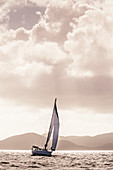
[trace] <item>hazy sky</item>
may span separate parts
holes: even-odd
[[[113,0],[38,0],[1,0],[0,3],[0,139],[2,139],[14,135],[28,132],[43,133],[47,132],[50,122],[54,99],[56,96],[58,99],[58,108],[60,120],[60,135],[94,135],[109,132],[113,132]]]

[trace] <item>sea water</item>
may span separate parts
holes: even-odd
[[[19,170],[19,169],[23,170],[25,169],[30,170],[34,169],[49,170],[92,170],[113,170],[113,151],[55,151],[51,157],[37,156],[31,156],[31,151],[0,151],[0,170]]]

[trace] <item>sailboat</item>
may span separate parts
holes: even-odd
[[[44,146],[44,148],[40,148],[37,146],[32,146],[32,155],[34,156],[38,155],[39,156],[51,156],[52,152],[56,150],[57,142],[58,142],[59,126],[59,118],[57,110],[57,106],[56,103],[57,99],[55,99],[54,104],[52,116],[50,124],[49,131],[47,137],[46,142]],[[52,134],[53,131],[52,145],[50,150],[47,149],[48,144],[50,140],[50,138]]]

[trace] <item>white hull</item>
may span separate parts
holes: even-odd
[[[42,150],[32,150],[32,155],[35,156],[51,156],[52,151]]]

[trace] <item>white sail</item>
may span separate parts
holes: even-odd
[[[45,147],[46,148],[50,139],[52,133],[53,131],[53,137],[51,150],[55,150],[56,148],[58,138],[59,128],[59,119],[57,109],[56,102],[56,98],[54,104],[53,112],[50,125],[48,134],[46,142]]]
[[[52,133],[54,122],[54,110],[53,108],[53,112],[50,125],[48,134],[46,142],[45,147],[46,148],[50,139]]]
[[[55,150],[57,145],[58,138],[59,130],[59,118],[57,110],[56,101],[55,99],[54,110],[54,126],[53,137],[51,150]]]

